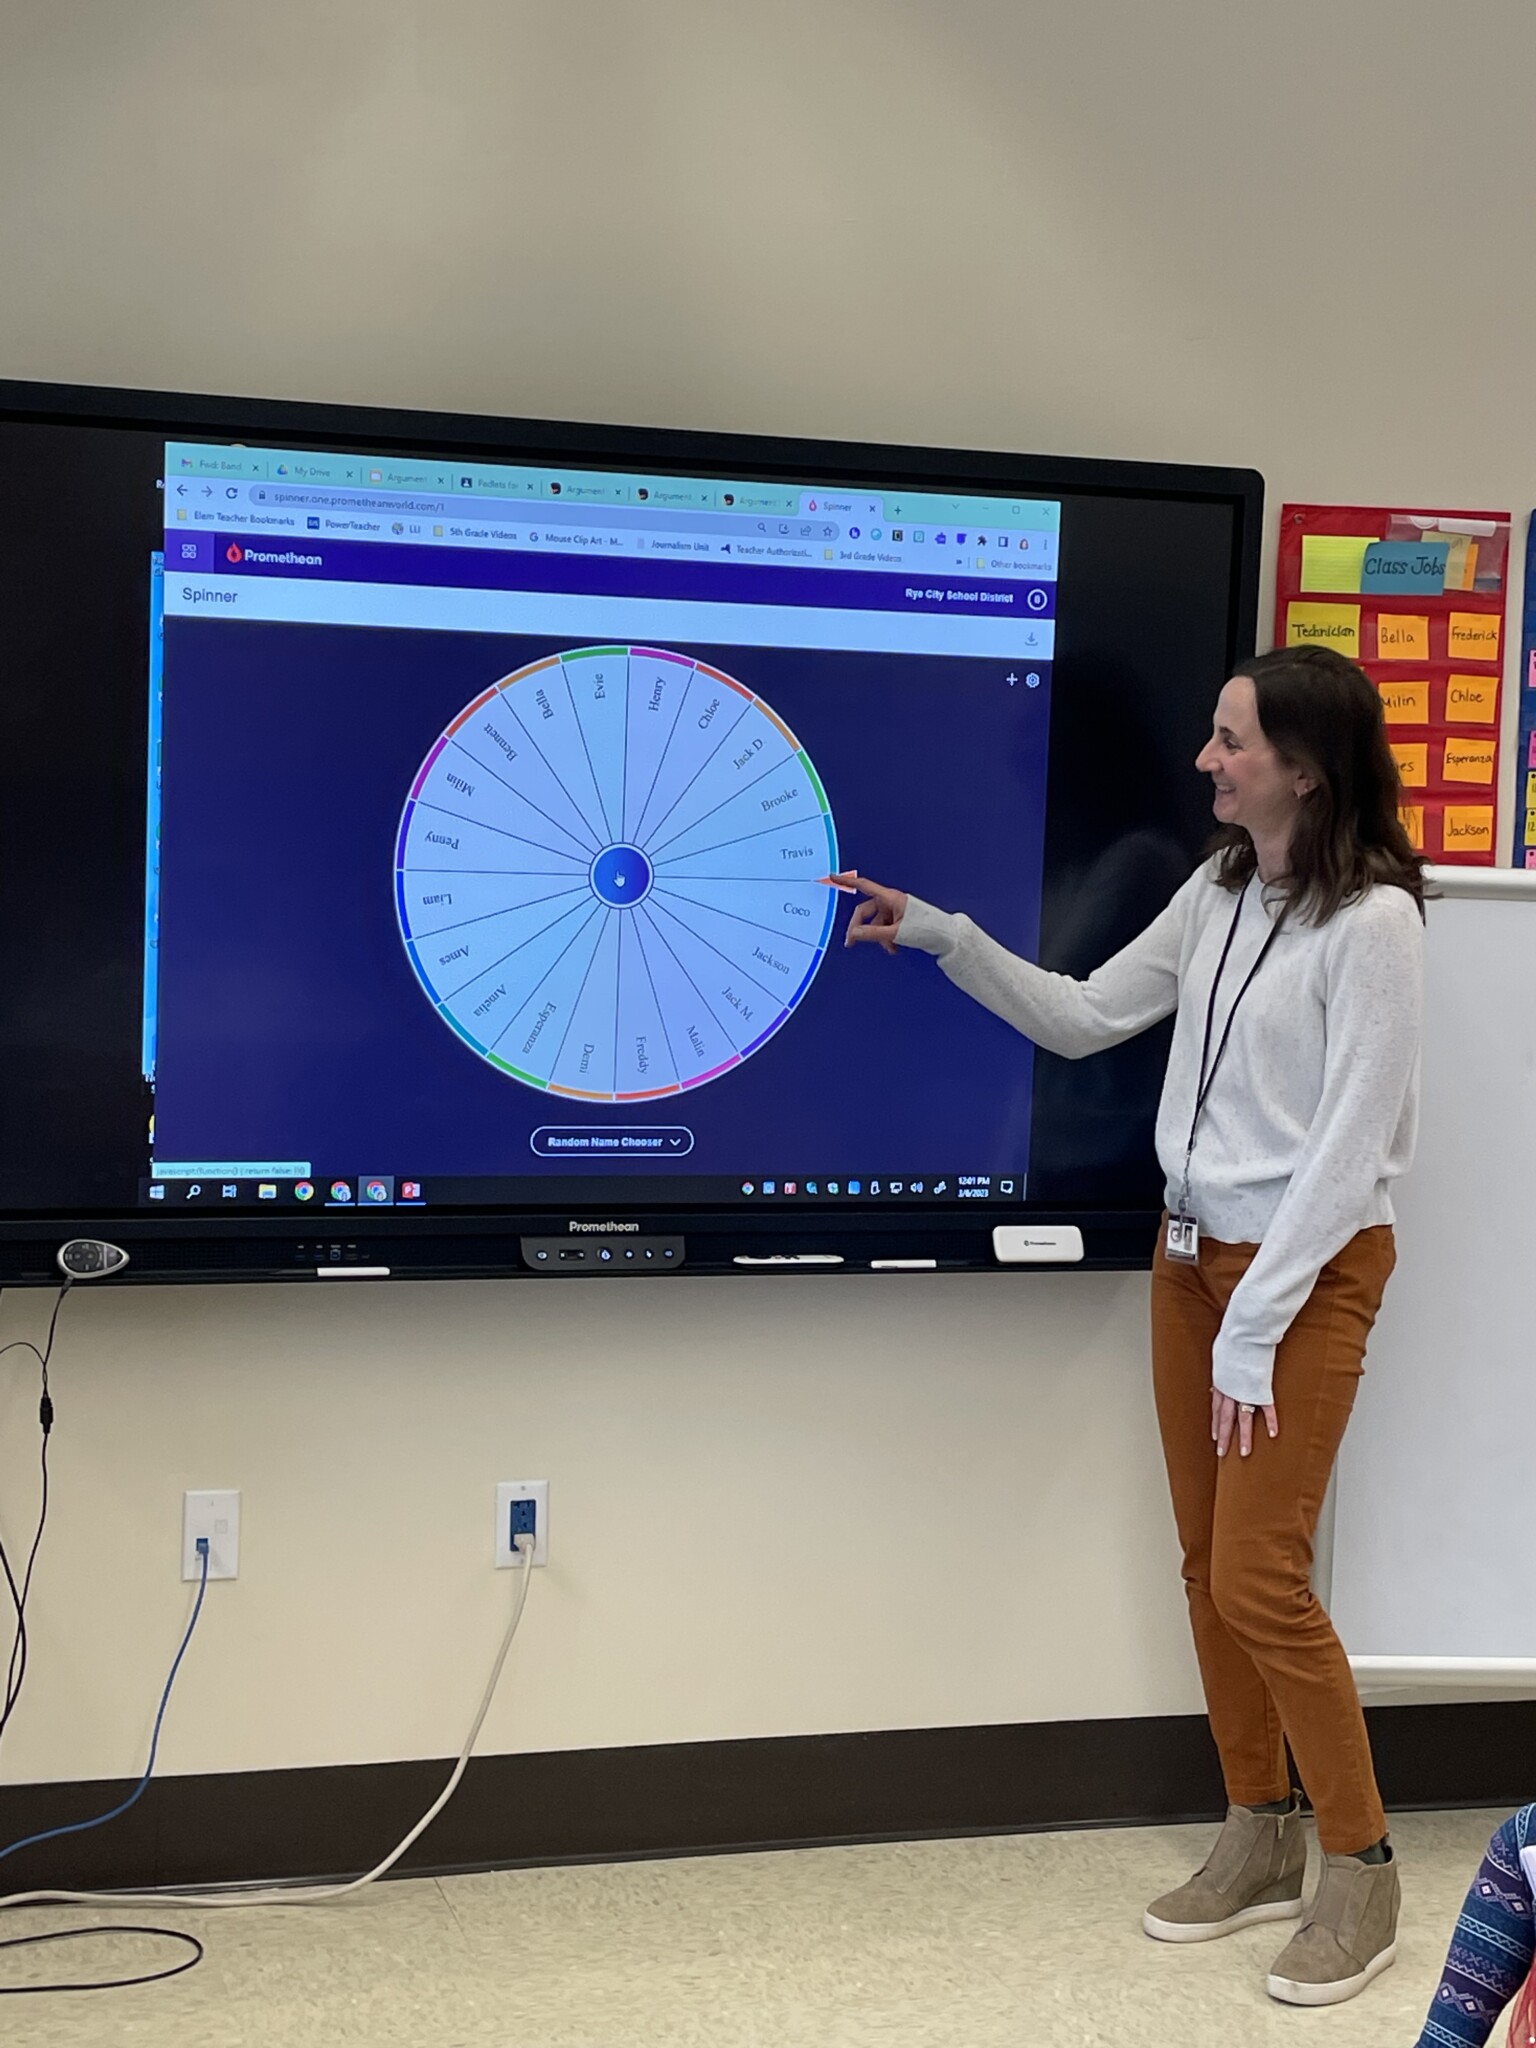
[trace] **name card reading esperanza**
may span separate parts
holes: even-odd
[[[1287,608],[1287,645],[1318,643],[1328,645],[1350,658],[1359,658],[1361,608],[1357,605],[1293,602]]]
[[[1499,659],[1501,620],[1497,614],[1452,612],[1448,618],[1448,657],[1493,662]]]
[[[1405,659],[1423,661],[1429,658],[1429,624],[1427,615],[1384,613],[1379,614],[1376,622],[1377,644],[1377,660]]]
[[[1499,688],[1498,678],[1490,676],[1473,676],[1453,674],[1448,678],[1445,715],[1447,723],[1468,723],[1491,724],[1496,723]]]
[[[1443,780],[1466,783],[1491,784],[1494,778],[1496,759],[1496,743],[1493,739],[1447,738],[1444,744],[1443,761]]]
[[[1383,705],[1385,719],[1388,724],[1423,726],[1430,723],[1430,685],[1427,680],[1409,681],[1380,682],[1378,686]]]

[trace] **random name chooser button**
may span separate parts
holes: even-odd
[[[530,1145],[536,1155],[547,1158],[645,1157],[659,1159],[683,1157],[693,1149],[693,1132],[685,1126],[659,1125],[541,1126],[531,1134]]]

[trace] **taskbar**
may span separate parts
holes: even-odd
[[[900,1205],[973,1202],[1021,1202],[1027,1193],[1024,1173],[804,1174],[732,1177],[631,1175],[478,1177],[327,1174],[306,1171],[253,1177],[213,1173],[197,1177],[175,1173],[143,1178],[139,1184],[139,1207],[164,1213],[193,1209],[234,1213],[318,1210],[362,1212],[392,1210],[476,1211],[606,1207],[728,1207],[737,1208],[872,1201]]]

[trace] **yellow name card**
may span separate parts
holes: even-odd
[[[1491,851],[1493,847],[1494,811],[1492,807],[1448,807],[1443,812],[1442,827],[1442,847],[1445,852]]]
[[[1391,749],[1403,786],[1409,788],[1424,788],[1428,781],[1428,747],[1426,743],[1393,743]]]
[[[1377,659],[1382,660],[1408,659],[1424,661],[1429,659],[1429,624],[1427,616],[1383,612],[1377,617]]]
[[[1429,697],[1430,687],[1428,681],[1383,682],[1378,685],[1384,709],[1385,719],[1388,724],[1409,725],[1427,725],[1430,721]]]
[[[1321,642],[1352,658],[1359,658],[1360,606],[1293,602],[1287,608],[1287,646]]]
[[[1401,806],[1398,814],[1406,832],[1412,847],[1415,851],[1423,852],[1425,847],[1424,828],[1424,810],[1422,806]]]
[[[1472,676],[1452,674],[1447,683],[1446,717],[1447,723],[1471,723],[1492,724],[1497,721],[1498,679],[1490,676]]]
[[[1526,809],[1536,812],[1536,772],[1532,772],[1527,775],[1525,801]]]
[[[1493,662],[1499,660],[1501,620],[1497,614],[1452,612],[1449,617],[1447,653],[1450,658]]]
[[[1305,535],[1302,540],[1302,561],[1300,587],[1302,592],[1358,593],[1361,589],[1363,564],[1367,550],[1373,545],[1371,536]]]
[[[1447,738],[1444,744],[1443,773],[1445,780],[1465,783],[1492,784],[1495,772],[1496,741],[1490,739],[1469,739]]]
[[[1536,809],[1530,809],[1526,811],[1525,824],[1525,841],[1528,848],[1536,846]]]

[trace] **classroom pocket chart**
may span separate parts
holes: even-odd
[[[1493,865],[1499,768],[1500,692],[1511,517],[1505,512],[1428,512],[1376,507],[1286,504],[1282,509],[1277,570],[1276,645],[1325,644],[1360,663],[1379,689],[1402,786],[1401,815],[1415,848],[1441,863]]]

